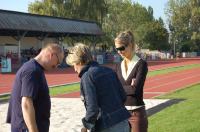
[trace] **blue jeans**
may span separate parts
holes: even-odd
[[[128,120],[126,120],[121,122],[120,122],[117,124],[113,126],[103,130],[97,132],[130,132],[130,128],[129,125]]]

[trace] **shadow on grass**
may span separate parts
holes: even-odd
[[[175,104],[177,104],[187,99],[172,99],[168,101],[167,101],[164,103],[162,103],[154,107],[147,110],[147,113],[148,117],[149,117],[157,113],[158,112],[159,112],[164,109]]]

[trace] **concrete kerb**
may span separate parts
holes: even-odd
[[[0,94],[0,97],[10,95],[10,93],[2,93],[4,94]]]

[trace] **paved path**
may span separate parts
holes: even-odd
[[[80,98],[71,98],[63,99],[59,98],[54,98],[50,100],[52,100],[51,117],[50,119],[51,123],[50,128],[50,132],[80,132],[80,130],[82,126],[81,119],[85,114],[85,109],[82,102],[81,102]],[[6,115],[8,104],[9,103],[3,103],[5,104],[0,104],[0,132],[9,132],[10,130],[10,125],[5,123]],[[163,105],[169,101],[167,100],[157,100],[153,99],[155,100],[144,100],[146,104],[146,107],[147,111],[154,108],[154,107],[159,105]]]

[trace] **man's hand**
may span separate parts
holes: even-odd
[[[81,130],[81,132],[87,132],[87,128],[83,127]]]

